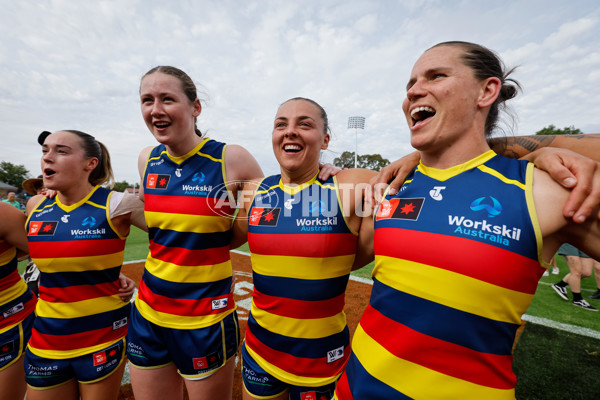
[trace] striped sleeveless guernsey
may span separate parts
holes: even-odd
[[[542,239],[533,202],[532,188],[533,164],[501,157],[490,151],[466,163],[446,170],[440,170],[418,165],[396,196],[386,196],[375,216],[375,253],[374,284],[370,301],[353,338],[351,359],[336,389],[336,399],[453,399],[514,399],[516,379],[512,370],[512,345],[523,314],[531,302],[544,269],[540,266]]]
[[[164,327],[178,329],[197,329],[215,324],[234,311],[236,306],[231,292],[232,270],[229,250],[232,234],[231,227],[235,210],[227,200],[224,155],[226,144],[205,138],[202,142],[188,153],[179,157],[169,155],[164,145],[157,146],[150,153],[144,176],[145,217],[149,229],[150,249],[135,305],[142,316],[153,323]]]
[[[86,197],[77,203],[69,206],[62,204],[57,196],[53,199],[44,198],[29,216],[26,225],[29,243],[30,256],[41,272],[38,303],[36,309],[37,316],[29,344],[30,351],[41,357],[60,359],[75,357],[93,352],[114,344],[126,336],[130,303],[122,301],[119,296],[119,276],[122,264],[126,239],[118,234],[110,219],[109,206],[111,190],[96,186]]]
[[[349,354],[349,333],[344,312],[345,291],[356,251],[357,234],[348,227],[342,211],[337,182],[334,177],[324,182],[315,177],[303,185],[293,187],[283,186],[279,175],[265,178],[256,192],[249,214],[248,236],[253,272],[254,290],[245,341],[248,352],[264,370],[278,379],[289,384],[301,386],[321,386],[333,382],[340,376]]]
[[[37,297],[30,291],[18,272],[17,252],[15,247],[8,243],[0,240],[0,334],[9,330],[21,322],[34,311],[37,300]]]

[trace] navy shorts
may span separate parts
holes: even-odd
[[[244,386],[247,392],[253,396],[259,398],[264,398],[266,399],[276,397],[288,391],[290,400],[308,400],[331,399],[334,393],[336,382],[326,385],[318,387],[296,386],[281,381],[271,375],[258,365],[248,352],[244,343],[242,346],[242,377]]]
[[[31,312],[25,319],[15,326],[0,334],[0,371],[4,370],[15,362],[21,357],[30,338],[35,317],[35,313]]]
[[[99,351],[75,357],[63,359],[53,359],[40,357],[32,353],[28,347],[25,353],[25,378],[28,385],[36,389],[47,389],[55,387],[68,382],[74,379],[81,383],[93,383],[104,379],[113,373],[121,364],[125,359],[125,338],[118,342]]]
[[[196,329],[174,329],[159,326],[145,319],[138,311],[134,304],[132,310],[130,324],[128,332],[128,341],[127,352],[129,361],[136,367],[143,369],[159,368],[172,363],[176,365],[179,373],[183,378],[192,380],[204,378],[211,375],[223,366],[229,359],[237,354],[239,343],[239,328],[237,315],[235,311],[217,323],[208,327]]]

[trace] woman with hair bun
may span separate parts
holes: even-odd
[[[41,271],[38,299],[32,333],[25,355],[25,370],[28,399],[117,399],[125,362],[125,340],[129,320],[130,304],[128,300],[133,290],[133,282],[120,274],[126,239],[132,223],[145,230],[142,204],[137,197],[112,191],[100,185],[109,185],[113,179],[109,153],[103,144],[87,133],[74,130],[65,130],[52,133],[45,132],[40,137],[43,154],[41,162],[44,186],[57,194],[51,199],[41,194],[33,197],[28,201],[26,226],[30,256]]]
[[[452,399],[456,398],[514,399],[516,378],[512,370],[512,345],[523,314],[531,303],[539,279],[562,243],[569,241],[595,258],[600,257],[600,223],[595,217],[578,224],[562,215],[569,192],[529,162],[496,155],[490,148],[486,139],[495,126],[500,108],[519,91],[519,84],[511,78],[497,55],[483,46],[464,42],[445,42],[432,47],[421,56],[413,67],[403,105],[411,136],[411,144],[418,150],[421,160],[396,195],[386,194],[377,209],[374,221],[374,283],[370,300],[353,337],[351,357],[336,388],[336,399]]]

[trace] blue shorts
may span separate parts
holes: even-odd
[[[146,369],[159,368],[174,362],[180,375],[185,379],[201,379],[211,375],[223,366],[229,359],[237,354],[239,343],[239,330],[237,313],[233,312],[222,320],[212,326],[196,329],[174,329],[159,326],[145,319],[133,305],[128,334],[128,343],[127,352],[130,363],[139,368]]]
[[[30,387],[37,389],[47,389],[55,387],[68,382],[74,379],[81,383],[93,383],[104,379],[113,373],[121,364],[125,358],[125,338],[118,342],[101,350],[81,356],[63,359],[51,359],[37,356],[31,352],[28,347],[25,353],[25,380]]]
[[[563,243],[559,249],[558,252],[559,255],[568,256],[576,256],[584,258],[590,258],[589,256],[584,253],[574,246],[568,243]]]
[[[310,400],[331,399],[334,393],[336,382],[326,385],[318,387],[296,386],[281,381],[271,375],[259,366],[246,350],[245,341],[242,346],[242,375],[244,387],[248,393],[255,397],[266,399],[276,397],[288,391],[290,400]]]
[[[10,329],[0,334],[0,372],[15,362],[21,357],[30,338],[35,317],[35,313],[31,312],[24,320]]]

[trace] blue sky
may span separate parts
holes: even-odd
[[[40,148],[35,139],[41,130],[79,129],[94,135],[110,149],[116,180],[138,181],[136,158],[142,148],[154,142],[140,115],[138,91],[141,75],[158,64],[174,65],[186,71],[195,81],[205,102],[198,126],[212,138],[242,145],[256,157],[267,175],[279,172],[270,141],[273,117],[279,104],[289,98],[299,96],[313,98],[327,110],[333,134],[330,148],[322,157],[328,162],[345,150],[354,151],[355,131],[346,129],[348,116],[366,116],[365,130],[358,133],[359,154],[378,153],[393,160],[411,151],[409,135],[401,108],[409,73],[415,60],[426,48],[441,41],[462,40],[480,43],[498,52],[509,66],[520,66],[514,75],[525,89],[511,104],[519,118],[514,128],[507,129],[507,133],[530,134],[550,124],[561,127],[574,125],[585,133],[600,133],[600,4],[596,1],[466,1],[307,0],[299,2],[266,1],[187,1],[123,0],[115,1],[27,0],[15,1],[1,0],[4,21],[0,26],[0,117],[2,121],[0,159],[25,165],[34,176],[39,173]]]

